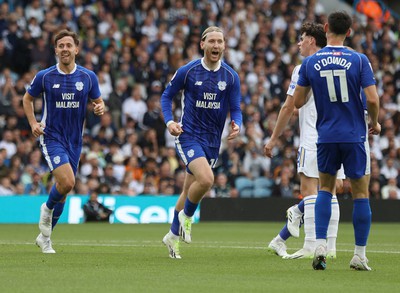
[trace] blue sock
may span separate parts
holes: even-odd
[[[291,235],[289,231],[288,230],[287,225],[285,225],[279,233],[280,237],[284,240],[287,240],[290,236],[291,238]]]
[[[62,213],[64,208],[65,202],[58,202],[54,207],[54,209],[52,219],[52,228],[53,230],[58,221]]]
[[[316,235],[316,239],[326,239],[327,237],[327,232],[330,219],[331,215],[331,208],[332,194],[326,191],[321,191],[321,189],[318,193],[317,198],[315,204],[315,221]]]
[[[175,208],[174,213],[174,217],[172,222],[171,227],[170,229],[173,234],[179,236],[179,224],[178,213],[179,213]]]
[[[54,207],[59,201],[63,199],[65,195],[60,194],[56,188],[56,186],[54,183],[51,190],[47,201],[46,204],[49,209],[54,209]]]
[[[298,208],[302,214],[303,212],[304,214],[304,200],[305,199],[301,200],[297,207],[298,207]]]
[[[193,216],[198,206],[198,204],[193,203],[188,199],[190,198],[186,198],[184,209],[184,214],[185,212],[186,216],[191,217]]]
[[[353,204],[353,223],[355,238],[355,244],[359,246],[366,246],[368,238],[371,225],[372,212],[371,212],[369,200],[368,198],[361,198],[357,199],[354,199]]]

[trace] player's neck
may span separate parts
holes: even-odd
[[[213,71],[218,68],[218,67],[220,63],[219,61],[215,62],[212,62],[208,60],[205,57],[203,60],[205,65],[206,65],[209,70]]]
[[[75,63],[71,63],[67,65],[65,65],[61,63],[59,63],[59,69],[66,74],[70,74],[75,68]]]
[[[327,41],[327,45],[332,46],[344,46],[344,42],[345,36],[344,39],[342,35],[335,35],[333,34],[329,35],[328,33]]]

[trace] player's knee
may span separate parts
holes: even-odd
[[[199,182],[203,187],[203,188],[208,190],[209,188],[210,190],[214,182],[213,177],[208,176],[206,177],[201,178],[201,180],[199,180]]]
[[[62,189],[62,193],[65,194],[69,193],[73,188],[75,184],[75,180],[74,178],[70,179],[69,178],[64,180],[58,185],[60,185],[60,189]]]

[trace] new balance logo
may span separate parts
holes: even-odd
[[[195,85],[201,86],[202,85],[202,81],[197,81],[196,80]]]
[[[60,88],[60,84],[55,84],[54,83],[53,88]]]

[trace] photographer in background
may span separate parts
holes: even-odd
[[[109,223],[109,218],[113,211],[109,209],[102,204],[98,201],[98,193],[97,191],[93,191],[90,193],[90,197],[88,201],[83,207],[85,218],[85,222],[93,222],[97,221],[102,222],[102,221],[106,222],[107,220]]]

